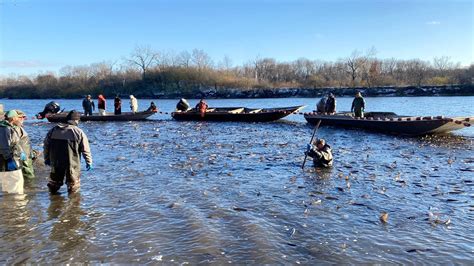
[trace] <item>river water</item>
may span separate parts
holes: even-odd
[[[147,122],[85,123],[80,124],[90,140],[94,163],[94,171],[83,171],[81,192],[69,196],[63,186],[60,195],[49,195],[46,185],[49,170],[38,160],[36,167],[37,179],[25,184],[25,196],[0,194],[0,263],[151,263],[184,264],[188,263],[239,264],[385,263],[472,263],[474,259],[474,153],[473,149],[474,128],[467,128],[446,136],[407,138],[355,130],[321,127],[317,135],[326,139],[333,149],[335,158],[334,167],[328,170],[314,170],[310,161],[302,172],[303,152],[313,130],[300,115],[293,115],[284,120],[271,123],[235,123],[175,122],[169,115],[156,114]],[[406,115],[474,116],[474,97],[380,97],[367,99],[367,111],[391,111]],[[308,105],[303,111],[310,112],[318,99],[291,98],[287,99],[209,100],[209,106],[244,106],[254,107]],[[42,140],[53,125],[45,121],[29,119],[26,124],[34,149],[42,150]],[[23,109],[30,117],[43,108],[48,100],[1,100],[7,110],[13,108]],[[177,100],[155,100],[161,111],[171,112]],[[64,109],[80,108],[81,100],[58,100]],[[338,110],[349,110],[352,98],[338,98]],[[379,218],[383,212],[388,213],[388,223],[383,223]],[[140,100],[140,109],[145,109],[151,100]]]

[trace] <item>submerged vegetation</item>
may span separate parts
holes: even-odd
[[[132,94],[142,97],[174,97],[178,95],[197,96],[210,89],[215,91],[228,89],[241,90],[291,88],[304,88],[308,89],[329,88],[400,86],[431,86],[457,84],[472,84],[474,75],[474,65],[464,68],[450,61],[449,57],[434,58],[432,62],[415,59],[408,60],[380,59],[375,56],[375,48],[365,52],[354,51],[351,55],[332,62],[302,58],[289,62],[279,62],[272,58],[256,58],[240,66],[233,66],[231,59],[227,57],[216,63],[211,58],[205,51],[196,49],[191,52],[184,51],[180,53],[156,52],[148,47],[137,47],[128,57],[116,62],[104,62],[83,66],[65,66],[58,73],[42,73],[35,76],[13,75],[0,79],[0,97],[13,98],[76,98],[88,94],[104,94],[108,96],[119,94]]]

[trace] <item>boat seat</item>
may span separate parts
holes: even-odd
[[[243,112],[244,108],[236,108],[238,109],[229,110],[228,113],[236,114],[239,113]]]
[[[249,113],[257,113],[261,112],[262,109],[255,109],[248,112]]]

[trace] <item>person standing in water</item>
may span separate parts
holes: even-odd
[[[86,135],[78,126],[80,118],[80,115],[77,111],[73,110],[67,114],[67,123],[61,123],[52,128],[47,134],[44,140],[44,156],[45,164],[51,166],[51,171],[48,184],[47,185],[51,194],[56,194],[60,188],[64,183],[64,177],[66,177],[65,181],[69,193],[73,193],[78,191],[80,187],[80,175],[81,171],[80,167],[81,161],[80,156],[82,155],[86,162],[86,171],[92,170],[92,157],[88,139]]]

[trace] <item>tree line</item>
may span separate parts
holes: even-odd
[[[474,75],[474,64],[464,68],[453,62],[447,56],[435,57],[431,62],[418,59],[402,60],[392,58],[388,59],[380,59],[376,57],[376,51],[372,48],[365,52],[355,50],[348,56],[332,62],[302,58],[289,62],[280,62],[272,58],[264,58],[258,57],[240,66],[233,66],[232,61],[228,56],[215,63],[204,50],[195,49],[191,52],[185,51],[179,53],[157,52],[146,46],[137,46],[127,58],[125,56],[121,61],[96,63],[84,66],[68,66],[61,68],[58,74],[54,73],[39,74],[33,77],[19,75],[0,79],[0,96],[10,98],[77,98],[87,94],[102,94],[109,96],[120,94],[133,94],[140,97],[147,97],[189,95],[198,95],[207,89],[240,89],[281,88],[330,88],[400,86],[413,86],[463,84],[472,84]]]

